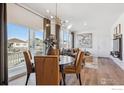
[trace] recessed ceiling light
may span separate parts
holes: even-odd
[[[51,16],[49,17],[52,19],[55,17]]]
[[[73,26],[72,25],[73,24],[68,25],[67,29],[69,29]]]
[[[83,25],[86,26],[87,26],[87,22],[84,22]]]
[[[70,21],[66,20],[64,21],[67,23]]]
[[[47,9],[46,12],[49,13],[51,12]]]

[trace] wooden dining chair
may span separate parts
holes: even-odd
[[[50,55],[57,55],[60,62],[60,49],[54,49],[52,50]],[[59,73],[60,74],[60,86],[62,84],[62,74],[61,71]],[[60,67],[59,67],[60,68]],[[60,70],[60,69],[59,69]]]
[[[65,81],[65,75],[68,74],[74,74],[74,72],[79,79],[80,86],[81,84],[82,86],[81,79],[81,67],[82,69],[81,65],[84,55],[82,51],[78,51],[78,53],[76,57],[75,63],[72,65],[66,66],[64,69],[63,74],[64,72],[64,77],[63,78],[64,84],[66,84]]]
[[[32,55],[30,50],[28,50],[29,55],[31,60],[32,60]]]
[[[58,49],[51,49],[50,53],[47,55],[60,55],[60,50]]]
[[[35,67],[36,75],[35,73],[36,77],[36,85],[59,85],[60,83],[60,79],[61,79],[60,75],[61,75],[59,72],[59,63],[58,56],[56,55],[49,55],[45,56],[36,56],[34,57]]]
[[[29,77],[30,77],[30,74],[35,72],[34,67],[34,65],[31,61],[31,60],[30,56],[29,51],[25,51],[23,52],[26,64],[27,72],[27,76],[25,85],[27,85]]]

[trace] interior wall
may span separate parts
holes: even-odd
[[[92,48],[86,48],[87,51],[91,52],[93,56],[100,57],[109,57],[110,53],[110,31],[109,31],[105,29],[101,29],[99,30],[89,30],[91,31],[87,30],[89,31],[76,32],[76,33],[75,37],[76,35],[75,40],[75,47],[79,47],[78,44],[77,35],[83,33],[92,33]],[[80,49],[85,50],[83,48]]]

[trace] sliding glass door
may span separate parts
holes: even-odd
[[[44,34],[43,31],[38,29],[39,30],[34,29],[30,29],[29,34],[30,34],[29,37],[29,48],[32,54],[34,55],[43,54],[44,52],[44,45],[43,40],[44,36],[43,38]]]
[[[24,51],[28,49],[28,43],[29,29],[27,27],[20,25],[10,23],[7,25],[8,33],[8,64],[9,74],[8,72],[9,79],[16,75],[26,71],[25,66],[24,68],[25,64],[24,62],[23,51]]]
[[[35,53],[36,55],[40,54],[44,54],[45,53],[44,49],[43,36],[43,31],[35,31],[35,40],[34,38],[35,42],[35,45],[34,43],[35,47],[34,46]]]
[[[8,68],[9,80],[16,78],[16,77],[26,73],[26,68],[25,61],[23,53],[23,51],[28,50],[30,50],[32,54],[32,55],[39,54],[43,54],[44,52],[43,35],[44,37],[43,32],[43,31],[38,29],[37,31],[35,28],[35,30],[31,28],[24,26],[10,23],[9,22],[7,27],[8,29]]]

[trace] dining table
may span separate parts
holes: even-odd
[[[64,67],[71,64],[74,64],[75,58],[70,56],[64,55],[60,55],[59,65],[60,69],[60,72],[62,73],[62,77],[64,80]],[[65,82],[63,82],[64,84],[65,86]]]
[[[64,66],[70,64],[72,64],[75,60],[75,58],[67,55],[60,55],[59,58],[59,64],[60,66]],[[32,56],[48,56],[46,55],[40,54],[36,55],[38,54],[32,54]],[[34,57],[32,59],[34,62]]]
[[[68,65],[73,64],[75,59],[73,57],[65,55],[60,55],[59,65],[60,67],[60,72],[64,73],[63,72],[64,66]]]
[[[70,64],[74,62],[75,58],[70,56],[64,55],[60,55],[59,65],[65,65]]]

